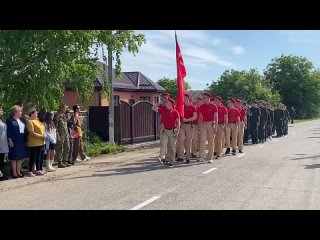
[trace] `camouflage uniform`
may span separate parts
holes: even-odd
[[[67,124],[67,120],[64,114],[61,116],[57,113],[54,117],[54,122],[56,125],[57,131],[57,135],[56,154],[56,158],[58,162],[58,167],[63,167],[63,165],[67,165],[69,152],[70,151],[69,136]]]

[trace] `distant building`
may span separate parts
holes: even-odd
[[[119,105],[120,100],[128,102],[129,104],[133,104],[142,100],[148,101],[153,104],[158,103],[160,99],[160,94],[164,92],[165,89],[140,72],[122,72],[119,80],[115,78],[115,71],[113,68],[113,80],[114,92],[113,94],[115,107],[118,103]],[[98,62],[101,68],[99,75],[94,81],[94,86],[92,100],[90,106],[108,106],[108,100],[102,97],[103,81],[103,67],[102,63]],[[68,106],[72,106],[79,103],[78,100],[77,93],[70,86],[69,88],[65,83],[64,103],[68,105]]]

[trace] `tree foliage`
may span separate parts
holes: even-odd
[[[314,68],[312,63],[304,57],[290,55],[288,56],[283,55],[278,58],[273,59],[264,72],[266,78],[271,83],[271,87],[279,92],[283,98],[284,104],[290,107],[293,106],[298,110],[299,117],[314,117],[319,115],[320,111],[320,72]]]
[[[99,69],[96,63],[97,57],[97,49],[93,55],[92,50],[106,45],[112,48],[116,62],[116,72],[119,76],[121,69],[121,54],[124,48],[128,48],[129,52],[136,54],[139,48],[145,40],[143,35],[134,33],[134,31],[124,30],[0,30],[0,85],[1,101],[3,105],[8,107],[17,101],[28,102],[32,102],[43,108],[50,109],[55,109],[62,99],[65,87],[64,80],[77,91],[79,98],[82,103],[87,103],[91,100],[93,89],[93,82]],[[109,87],[106,83],[105,87],[106,93]]]
[[[172,79],[164,77],[156,82],[162,87],[167,91],[165,92],[170,94],[172,98],[176,99],[177,95],[177,79]],[[190,84],[186,81],[184,81],[185,85],[185,89],[186,91],[191,90]]]
[[[269,83],[265,80],[263,76],[259,74],[257,70],[253,69],[247,71],[243,71],[229,70],[225,71],[217,81],[212,82],[212,84],[208,86],[208,90],[215,96],[220,96],[224,99],[227,99],[229,97],[240,98],[244,100],[264,100],[269,102],[273,105],[279,104],[280,100],[280,95],[275,90],[274,93],[268,85]]]

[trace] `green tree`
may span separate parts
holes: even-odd
[[[303,57],[288,55],[289,56],[282,55],[281,57],[273,59],[264,72],[266,79],[271,83],[271,87],[279,92],[283,98],[283,103],[289,107],[294,106],[298,111],[300,117],[314,117],[319,115],[320,111],[320,74],[318,70],[314,69],[313,63]]]
[[[208,90],[215,96],[220,96],[224,99],[227,99],[228,97],[239,98],[246,100],[254,100],[252,99],[260,100],[264,100],[269,102],[273,105],[279,104],[280,100],[280,95],[276,91],[272,92],[271,88],[268,86],[268,82],[259,74],[257,70],[253,69],[248,71],[244,71],[228,70],[223,73],[217,81],[212,82],[212,84],[208,86]]]
[[[177,93],[177,79],[172,79],[164,77],[156,82],[162,87],[167,91],[165,92],[170,94],[172,98],[176,99]],[[192,89],[187,81],[184,81],[185,85],[185,91],[188,91]]]
[[[130,53],[137,53],[139,48],[144,41],[144,36],[127,30],[0,30],[0,85],[1,101],[3,105],[8,107],[18,100],[24,102],[31,102],[35,103],[40,107],[51,109],[55,109],[62,99],[64,91],[64,81],[66,82],[76,90],[82,103],[88,103],[92,96],[93,82],[99,69],[96,63],[97,57],[97,51],[93,54],[91,49],[106,45],[112,47],[116,63],[116,73],[120,74],[121,64],[120,58],[122,50],[127,47]],[[108,84],[105,89],[108,93]]]

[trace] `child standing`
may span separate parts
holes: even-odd
[[[57,170],[52,166],[54,161],[55,153],[55,147],[57,139],[56,127],[53,121],[53,114],[49,112],[46,112],[44,119],[46,131],[46,142],[45,146],[46,154],[46,164],[47,172],[52,172]]]

